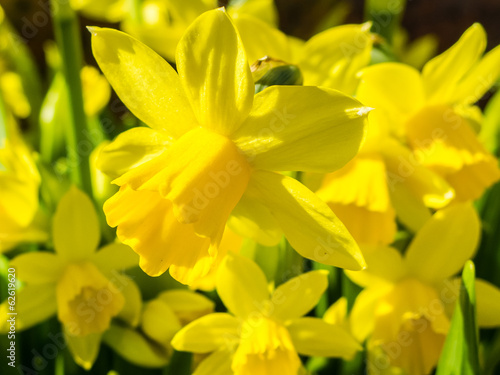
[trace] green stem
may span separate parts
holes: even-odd
[[[141,24],[142,22],[142,0],[126,0],[129,2],[130,14],[130,18],[133,23],[137,25]]]
[[[55,0],[51,0],[55,38],[61,54],[62,68],[68,90],[68,94],[70,121],[65,131],[67,142],[68,157],[70,164],[72,181],[80,188],[92,197],[92,186],[91,181],[89,157],[92,147],[90,142],[87,136],[88,132],[83,102],[82,83],[81,85],[80,73],[82,65],[82,50],[77,18],[75,13],[71,8],[68,1]]]
[[[384,37],[391,46],[393,42],[393,37],[399,26],[402,18],[406,3],[406,0],[365,0],[365,19],[373,22],[372,28],[372,32],[376,33]]]

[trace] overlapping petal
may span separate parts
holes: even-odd
[[[465,261],[472,258],[476,250],[480,234],[480,222],[476,212],[469,202],[453,205],[437,212],[433,216],[418,232],[407,250],[405,258],[409,272],[430,283],[436,283],[455,274],[462,268]],[[464,228],[459,231],[455,228]]]
[[[68,193],[63,196],[58,206],[53,219],[53,238],[55,250],[60,256],[69,260],[81,260],[86,259],[94,253],[99,243],[100,237],[99,221],[93,204],[87,195],[73,186]]]
[[[141,120],[154,129],[165,132],[174,137],[179,137],[190,129],[198,125],[178,76],[172,67],[163,59],[148,47],[126,34],[116,30],[102,28],[91,28],[93,53],[102,71],[127,108]]]
[[[179,43],[176,54],[177,67],[183,86],[198,120],[202,126],[224,135],[230,135],[238,128],[251,110],[253,99],[253,81],[240,37],[224,9],[220,8],[203,14],[194,21],[188,29]]]
[[[265,275],[255,263],[245,257],[236,255],[229,254],[222,263],[218,272],[216,284],[218,294],[228,309],[236,316],[241,318],[245,318],[253,313],[259,312],[264,313],[262,310],[269,298],[269,293],[267,287],[267,281]]]
[[[357,351],[362,349],[359,343],[342,327],[329,324],[320,319],[308,317],[293,320],[287,327],[293,342],[294,346],[298,353],[305,355],[327,357],[341,357],[347,359],[351,359]]]
[[[249,184],[248,189],[249,193],[257,197],[268,206],[271,212],[276,219],[293,248],[303,256],[322,263],[355,270],[361,269],[366,265],[357,245],[345,227],[324,202],[308,189],[296,180],[280,174],[266,171],[255,171]]]
[[[279,171],[293,170],[297,171],[328,172],[338,169],[347,163],[356,153],[363,137],[366,118],[369,109],[356,100],[337,91],[325,88],[292,86],[272,86],[256,95],[252,111],[247,119],[232,137],[236,144],[247,156],[255,168]]]

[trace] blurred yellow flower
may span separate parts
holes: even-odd
[[[139,325],[135,328],[112,323],[110,329],[103,334],[103,342],[110,346],[120,355],[130,362],[139,366],[150,368],[162,367],[167,364],[172,353],[172,347],[170,343],[175,334],[185,325],[196,319],[213,312],[215,303],[202,295],[192,291],[176,289],[163,292],[154,299],[145,303],[142,312]]]
[[[271,87],[254,96],[254,85],[239,36],[223,8],[202,14],[190,27],[180,43],[177,52],[177,74],[165,61],[146,46],[125,34],[114,30],[93,28],[92,47],[99,65],[121,99],[134,114],[149,126],[132,129],[122,134],[101,152],[100,169],[118,177],[114,182],[121,190],[106,202],[104,209],[109,225],[117,228],[117,236],[140,255],[140,266],[148,275],[157,276],[169,269],[174,278],[189,285],[207,274],[221,253],[219,246],[226,222],[232,212],[254,223],[254,238],[270,242],[269,234],[281,229],[295,249],[305,257],[324,263],[351,269],[362,269],[364,262],[352,237],[327,206],[298,181],[273,171],[292,170],[327,172],[340,168],[356,154],[364,133],[364,126],[369,109],[350,97],[326,88],[291,86]]]
[[[306,42],[291,38],[277,29],[256,18],[243,14],[234,17],[234,22],[241,36],[249,62],[253,63],[266,56],[275,59],[295,64],[299,67],[304,79],[304,85],[315,86],[322,86],[339,90],[348,94],[353,94],[359,81],[358,72],[369,64],[373,42],[370,31],[371,23],[356,25],[344,25],[331,28],[317,34]]]
[[[363,71],[357,93],[357,98],[368,105],[375,107],[378,113],[371,118],[379,126],[388,126],[392,134],[408,144],[413,151],[413,157],[405,162],[413,168],[417,165],[423,165],[443,176],[455,190],[457,200],[464,201],[480,197],[484,190],[500,179],[500,173],[497,160],[479,143],[475,128],[481,120],[481,110],[473,105],[488,91],[500,74],[500,46],[482,56],[486,46],[486,34],[481,25],[475,24],[467,30],[456,44],[440,55],[426,63],[421,73],[409,66],[397,63],[384,63],[371,66]]]
[[[137,255],[124,245],[116,243],[108,245],[96,252],[100,239],[98,219],[93,204],[87,196],[73,186],[58,205],[53,221],[53,240],[56,253],[42,251],[26,253],[16,257],[10,262],[18,278],[27,284],[17,293],[16,314],[16,329],[23,330],[29,328],[57,313],[57,317],[64,327],[63,331],[70,350],[76,362],[86,369],[90,369],[97,356],[102,335],[109,327],[112,318],[118,317],[132,325],[137,325],[141,307],[140,292],[132,280],[118,271],[134,266],[137,262]],[[0,307],[0,316],[6,316],[9,306],[6,300]],[[8,329],[3,318],[2,331]]]
[[[176,350],[198,353],[212,353],[194,370],[196,375],[213,374],[216,367],[220,373],[241,375],[246,374],[273,374],[296,375],[302,365],[298,353],[305,355],[350,358],[361,348],[357,341],[342,327],[329,324],[318,318],[304,317],[317,303],[327,287],[327,271],[312,271],[296,277],[281,285],[271,294],[264,274],[256,264],[244,257],[230,254],[223,261],[217,277],[217,291],[230,313],[216,313],[207,315],[191,323],[178,332],[171,342]]]
[[[346,271],[351,280],[365,288],[357,297],[350,315],[351,330],[355,337],[361,341],[368,337],[367,347],[371,356],[368,365],[370,373],[377,374],[382,370],[394,367],[403,369],[407,375],[419,375],[428,374],[437,363],[450,323],[450,316],[459,294],[457,284],[452,277],[462,269],[466,260],[470,259],[474,256],[480,236],[480,222],[474,209],[469,203],[457,203],[435,213],[416,235],[403,257],[396,249],[389,247],[374,247],[364,249],[368,266],[366,270],[358,272]],[[478,323],[480,327],[491,327],[500,326],[500,290],[483,280],[476,279],[476,288]]]
[[[9,250],[21,242],[42,242],[48,239],[46,221],[39,207],[39,195],[40,177],[32,153],[23,141],[13,118],[8,114],[4,120],[7,129],[0,129],[0,252]],[[7,132],[2,138],[1,131]]]

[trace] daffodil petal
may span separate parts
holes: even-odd
[[[125,301],[124,306],[118,314],[117,317],[124,321],[132,327],[136,327],[139,323],[142,311],[142,298],[140,290],[136,283],[128,276],[121,274],[115,274],[110,280],[123,296]]]
[[[323,320],[329,324],[336,325],[343,325],[346,323],[348,310],[348,302],[346,297],[340,297],[337,301],[332,304],[325,312],[323,316]]]
[[[500,289],[489,282],[478,278],[475,283],[475,287],[477,304],[477,313],[478,325],[483,328],[496,327],[500,327]]]
[[[404,64],[398,63],[382,63],[368,67],[362,71],[361,80],[358,87],[356,95],[357,99],[366,105],[372,107],[381,114],[390,125],[391,130],[394,130],[397,135],[400,131],[401,125],[407,117],[418,109],[424,104],[425,96],[423,84],[418,71],[414,68]],[[391,80],[386,78],[391,76]]]
[[[128,171],[152,159],[165,151],[172,142],[172,139],[164,133],[145,127],[137,127],[121,133],[114,141],[102,148],[98,155],[97,168],[112,178],[116,178]]]
[[[430,101],[443,102],[450,102],[452,97],[456,92],[456,83],[460,81],[473,65],[478,61],[486,46],[486,34],[483,28],[480,24],[476,23],[467,29],[458,41],[451,47],[425,64],[422,71],[422,79],[424,83],[426,92]]]
[[[278,286],[271,297],[274,306],[274,310],[271,315],[282,321],[299,318],[306,314],[316,306],[319,300],[328,287],[328,272],[324,270],[318,270],[305,273],[299,276],[293,278]]]
[[[211,354],[201,362],[195,370],[193,375],[225,375],[233,373],[231,367],[232,362],[232,358],[231,353],[227,350],[223,349],[215,351]]]
[[[479,100],[491,87],[497,80],[500,74],[500,48],[498,46],[486,54],[482,58],[462,79],[459,83],[454,95],[452,101],[464,104],[473,104]]]
[[[234,231],[244,237],[252,238],[257,242],[265,246],[273,246],[279,243],[282,236],[282,232],[276,220],[267,207],[253,197],[244,193],[242,197],[231,213],[228,223],[228,226]]]
[[[359,79],[357,76],[358,71],[368,65],[370,61],[372,44],[372,40],[370,33],[371,23],[367,23],[359,25],[344,25],[332,28],[317,34],[305,43],[302,58],[298,63],[304,76],[304,81],[305,85],[329,87],[350,94],[354,93],[357,84]]]
[[[345,227],[324,202],[297,180],[277,173],[265,171],[254,171],[248,187],[249,192],[260,199],[270,210],[275,217],[293,248],[300,254],[305,257],[321,263],[354,270],[362,269],[365,264],[363,257],[357,245]]]
[[[362,349],[360,345],[352,336],[349,332],[342,327],[329,324],[319,318],[305,317],[299,319],[293,320],[287,327],[297,352],[303,355],[327,357],[341,357],[347,359],[352,358],[356,352]]]
[[[173,289],[161,293],[157,298],[167,304],[175,313],[183,325],[184,325],[206,314],[213,312],[215,306],[214,302],[203,295],[189,290]]]
[[[88,258],[95,252],[100,240],[100,231],[98,218],[93,203],[87,195],[73,186],[61,199],[56,210],[53,221],[53,236],[55,251],[64,258],[74,260],[80,260]]]
[[[15,320],[16,330],[20,331],[25,330],[49,318],[55,314],[57,310],[55,287],[41,284],[42,285],[27,285],[16,293],[15,313],[17,313]],[[6,314],[13,311],[9,307],[8,300],[5,300],[0,306],[0,316],[1,320],[0,327],[0,332],[7,332],[9,328],[7,320],[10,316]]]
[[[111,347],[116,353],[130,362],[136,365],[148,368],[156,368],[163,367],[168,363],[169,355],[165,349],[148,339],[138,332],[127,327],[118,326],[113,324],[104,334],[102,338],[104,343]]]
[[[357,296],[349,317],[351,332],[355,338],[361,342],[365,340],[374,330],[376,317],[376,308],[384,294],[389,290],[390,286],[381,287],[377,286],[376,288],[369,288],[362,290],[358,296]]]
[[[216,287],[218,293],[228,310],[238,317],[244,318],[251,314],[259,311],[259,308],[268,301],[269,297],[266,278],[263,272],[258,265],[249,259],[239,255],[232,254],[228,254],[222,262],[217,275]]]
[[[173,337],[182,328],[181,323],[172,309],[167,304],[160,300],[155,299],[145,304],[141,324],[141,329],[146,335],[162,345],[168,346]]]
[[[239,15],[234,18],[234,23],[238,30],[245,49],[248,60],[251,64],[255,63],[257,60],[267,56],[269,57],[287,62],[292,62],[288,46],[288,40],[286,35],[279,30],[254,17],[243,15]]]
[[[420,197],[416,196],[414,192],[404,183],[400,183],[399,177],[393,175],[392,183],[390,181],[391,201],[396,212],[398,220],[406,227],[413,232],[417,232],[432,216],[430,209],[426,207],[424,203]]]
[[[112,243],[98,250],[92,257],[92,262],[102,271],[106,274],[113,273],[117,273],[117,271],[123,271],[139,264],[139,258],[129,246],[119,243]]]
[[[406,271],[402,256],[399,251],[391,247],[385,246],[377,246],[368,250],[368,248],[362,247],[367,267],[364,271],[345,271],[347,276],[355,283],[364,287],[369,287],[374,285],[392,283],[396,282],[404,276]]]
[[[276,26],[278,22],[278,11],[275,4],[275,0],[254,0],[250,1],[236,2],[234,1],[230,2],[227,9],[229,14],[232,18],[236,18],[242,15],[248,15],[257,19],[261,20],[269,25]]]
[[[238,330],[239,324],[238,319],[231,315],[226,313],[214,313],[202,317],[194,321],[183,328],[176,334],[171,343],[176,350],[183,351],[188,351],[196,353],[208,353],[234,344],[234,340],[238,340],[239,335]]]
[[[70,352],[75,362],[86,370],[89,371],[92,367],[96,359],[99,352],[100,345],[101,339],[102,334],[98,333],[94,333],[83,336],[77,336],[70,334],[65,328],[64,332],[64,336]]]
[[[196,19],[187,30],[177,47],[176,58],[178,72],[185,90],[200,124],[207,128],[224,135],[229,135],[237,129],[248,114],[252,106],[254,90],[253,81],[241,40],[234,26],[222,7],[205,13]]]
[[[252,164],[257,168],[278,171],[296,171],[329,172],[338,169],[347,163],[357,152],[364,134],[365,123],[369,109],[356,100],[335,90],[324,88],[296,86],[271,86],[256,95],[252,112],[240,128],[232,137],[236,144],[247,156]]]
[[[141,120],[149,126],[177,138],[198,124],[179,79],[173,68],[162,58],[147,46],[126,34],[117,30],[93,27],[91,28],[93,53],[99,66],[124,104]]]
[[[428,282],[438,282],[455,274],[463,267],[465,261],[472,258],[477,248],[480,234],[480,222],[476,212],[470,203],[458,203],[435,213],[431,219],[426,223],[416,235],[406,252],[405,259],[409,272]]]
[[[11,261],[11,266],[16,269],[16,277],[23,281],[32,285],[39,284],[56,283],[62,272],[65,265],[63,259],[55,254],[47,252],[28,252],[18,256]]]
[[[395,140],[391,139],[385,141],[382,152],[388,171],[388,179],[390,191],[395,191],[399,185],[404,185],[414,196],[418,198],[429,207],[437,209],[442,208],[448,204],[454,198],[454,191],[444,178],[438,175],[437,173],[422,165],[418,155],[414,153]]]

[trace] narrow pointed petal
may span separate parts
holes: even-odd
[[[25,330],[35,325],[44,321],[52,316],[56,313],[57,309],[55,287],[52,285],[27,285],[17,292],[15,310],[17,314],[15,321],[16,326],[16,330],[20,331]],[[9,317],[6,313],[11,312],[7,299],[0,305],[0,316],[1,320],[0,329],[1,332],[7,332],[9,328],[7,320]]]
[[[455,274],[462,268],[466,260],[471,259],[476,252],[480,233],[480,222],[476,212],[470,203],[459,203],[438,211],[432,217],[415,236],[406,253],[405,259],[409,272],[430,283],[438,282]]]
[[[244,194],[231,213],[228,223],[228,226],[237,233],[246,238],[250,238],[265,246],[274,246],[278,244],[281,239],[283,234],[276,220],[267,207],[258,200],[248,194]]]
[[[486,34],[483,28],[480,24],[476,23],[467,29],[458,41],[454,45],[444,52],[431,60],[423,67],[422,77],[429,100],[439,102],[450,102],[455,93],[456,83],[460,81],[469,70],[479,59],[486,47]]]
[[[184,325],[200,317],[209,313],[212,313],[215,307],[215,303],[203,295],[189,290],[174,289],[163,292],[158,297],[158,299],[167,304],[175,313],[183,325]]]
[[[172,345],[176,350],[183,351],[188,351],[196,353],[208,353],[225,347],[234,345],[235,340],[238,341],[239,335],[238,330],[239,324],[238,319],[231,315],[226,313],[213,313],[205,316],[192,322],[180,330],[175,336],[172,341]]]
[[[361,80],[356,93],[356,98],[366,105],[375,108],[376,111],[381,112],[385,122],[388,123],[390,129],[396,134],[400,134],[402,130],[401,126],[411,113],[415,112],[424,104],[425,96],[423,84],[419,72],[412,67],[399,63],[382,63],[368,67],[362,71]],[[386,77],[391,77],[390,81]]]
[[[357,152],[364,134],[367,115],[370,110],[354,99],[337,91],[325,88],[296,86],[271,86],[256,95],[253,110],[241,127],[232,137],[236,144],[247,156],[255,168],[279,171],[293,170],[297,171],[330,172],[340,168],[353,158]]]
[[[324,270],[318,270],[305,273],[299,276],[293,278],[277,287],[271,298],[274,303],[274,310],[271,315],[279,320],[284,321],[299,318],[305,315],[315,307],[328,286],[328,272]]]
[[[167,134],[145,127],[137,127],[121,133],[116,139],[102,148],[98,155],[97,168],[112,178],[116,178],[122,175],[128,171],[150,160],[159,155],[167,149],[173,140]]]
[[[111,29],[94,27],[90,29],[92,36],[92,50],[98,64],[108,80],[122,101],[132,113],[149,126],[177,138],[190,129],[198,125],[178,76],[172,67],[162,58],[144,44],[122,32]]]
[[[71,335],[65,328],[64,334],[66,342],[69,348],[71,354],[76,363],[88,371],[91,369],[96,359],[99,352],[100,344],[102,335],[99,333],[90,334],[85,336],[77,336]]]
[[[281,60],[292,64],[288,43],[287,36],[279,30],[254,17],[243,15],[239,15],[234,19],[234,23],[238,30],[242,41],[250,64],[254,64],[257,60],[267,56],[271,58]]]
[[[205,13],[196,19],[188,29],[179,43],[176,54],[177,69],[183,85],[200,125],[224,135],[230,135],[236,130],[247,116],[252,106],[254,91],[254,84],[241,40],[234,26],[222,7]]]
[[[302,56],[299,65],[304,76],[304,84],[312,86],[322,86],[332,88],[349,94],[353,94],[359,81],[357,74],[361,69],[366,67],[370,61],[372,45],[372,39],[370,35],[371,23],[367,23],[359,25],[343,25],[338,27],[334,27],[317,34],[306,42]]]
[[[305,317],[293,321],[286,326],[291,336],[294,345],[298,353],[304,355],[326,357],[341,357],[345,359],[351,359],[357,351],[362,349],[361,345],[356,341],[348,331],[341,327],[329,324],[319,318]]]
[[[406,273],[406,268],[401,255],[399,251],[391,247],[362,247],[367,267],[364,271],[345,271],[347,276],[355,283],[363,287],[368,287],[376,285],[383,285],[398,282]]]
[[[459,83],[452,101],[467,105],[474,104],[491,88],[498,78],[500,74],[500,47],[498,46],[486,54],[482,58],[462,79]]]
[[[228,254],[222,263],[218,271],[216,285],[217,291],[225,306],[237,317],[244,318],[252,314],[260,311],[269,299],[269,295],[266,278],[263,272],[258,265],[249,259],[239,255],[232,254]]]
[[[360,270],[366,265],[357,245],[345,227],[324,202],[298,181],[289,177],[276,173],[264,171],[255,171],[249,184],[248,190],[268,206],[292,246],[298,253],[307,258],[321,263],[354,270]]]
[[[142,299],[141,292],[137,284],[128,276],[121,274],[115,274],[110,280],[123,296],[125,301],[124,306],[118,314],[117,317],[125,322],[132,327],[136,327],[139,323],[142,312]]]
[[[231,352],[227,350],[222,349],[216,351],[211,354],[200,363],[192,375],[225,375],[233,373],[231,367],[232,359]]]
[[[100,249],[93,255],[91,260],[99,269],[105,273],[112,273],[114,269],[116,274],[117,271],[123,271],[138,265],[139,261],[139,257],[133,251],[129,246],[119,243],[112,243]]]
[[[476,279],[475,285],[477,304],[477,313],[478,325],[482,328],[492,328],[500,326],[500,289],[486,280]]]
[[[154,300],[147,302],[144,306],[143,314],[141,324],[141,330],[150,338],[163,345],[168,347],[173,337],[182,328],[181,323],[172,309],[167,304],[160,300],[154,298]]]
[[[65,263],[62,258],[52,253],[40,251],[42,252],[30,252],[19,255],[11,261],[11,266],[16,269],[16,277],[23,281],[31,285],[40,284],[48,284],[57,282],[58,278],[61,276]]]
[[[138,366],[149,368],[156,368],[163,367],[168,363],[169,355],[166,350],[135,330],[117,325],[113,324],[108,331],[103,334],[103,342],[110,346],[116,353],[130,362]]]
[[[55,251],[64,258],[74,260],[79,260],[86,259],[94,253],[99,243],[100,237],[100,232],[98,218],[93,204],[87,195],[73,186],[63,197],[59,203],[53,219],[53,235]]]

